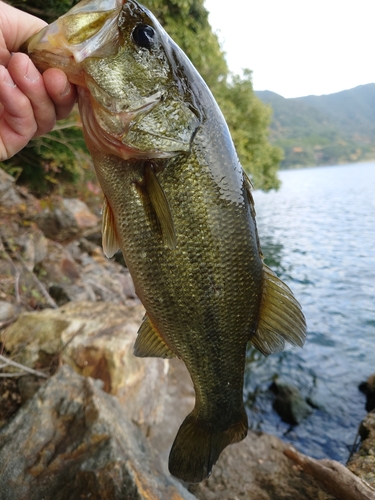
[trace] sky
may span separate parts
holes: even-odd
[[[271,90],[287,98],[300,96],[329,94],[364,84],[375,82],[375,0],[205,0],[205,6],[209,13],[210,24],[219,38],[231,71],[240,75],[242,68],[250,68],[253,72],[254,90]]]

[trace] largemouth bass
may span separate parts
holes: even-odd
[[[285,340],[302,347],[305,336],[305,321],[300,306],[289,289],[263,262],[258,238],[250,183],[239,162],[225,121],[210,91],[188,58],[170,38],[152,14],[134,0],[84,0],[28,41],[25,48],[40,70],[52,67],[61,68],[78,87],[79,105],[85,136],[105,198],[103,214],[103,249],[109,258],[120,248],[133,278],[137,293],[147,312],[139,331],[134,350],[136,356],[178,357],[184,362],[192,378],[196,396],[195,407],[181,425],[170,452],[169,467],[171,474],[187,482],[198,482],[206,478],[224,447],[246,438],[248,422],[243,403],[243,387],[246,346],[249,341],[265,355],[283,349]]]

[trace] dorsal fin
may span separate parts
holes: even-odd
[[[151,323],[147,315],[146,314],[139,329],[137,338],[134,347],[134,355],[138,357],[150,357],[171,358],[175,356],[175,355],[169,348]]]
[[[300,305],[287,285],[280,280],[273,272],[270,268],[263,264],[263,273],[264,277],[260,317],[256,334],[249,340],[259,351],[265,355],[280,351],[285,347],[285,340],[293,345],[302,347],[304,343],[306,335],[306,322]]]
[[[111,258],[120,248],[120,247],[116,230],[114,215],[110,205],[105,197],[103,204],[102,227],[102,237],[103,251],[107,258]]]
[[[243,184],[248,200],[253,218],[255,219],[256,215],[255,208],[254,200],[252,194],[253,185],[249,177],[245,171],[244,169],[243,172]]]
[[[145,165],[144,175],[145,185],[151,204],[154,210],[161,229],[163,240],[168,247],[172,249],[176,247],[176,237],[173,220],[169,205],[167,199],[158,179],[151,162],[147,162]]]

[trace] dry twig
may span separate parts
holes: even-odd
[[[25,374],[25,372],[34,375],[38,377],[47,378],[49,377],[45,374],[41,372],[16,362],[2,355],[0,355],[0,361],[4,363],[0,365],[0,369],[9,366],[15,367],[21,370],[21,372],[19,373],[0,373],[0,377],[4,378],[5,377],[9,377],[20,376]]]
[[[299,465],[307,473],[311,475],[320,483],[324,486],[326,490],[340,500],[375,500],[375,490],[339,462],[327,459],[317,460],[302,454],[291,448],[284,450],[285,455]]]

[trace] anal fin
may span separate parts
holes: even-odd
[[[111,207],[106,198],[104,198],[103,206],[102,225],[102,237],[103,251],[107,258],[111,258],[120,248],[116,230],[114,215]]]
[[[143,321],[139,329],[137,338],[134,347],[134,355],[138,357],[157,357],[169,359],[174,357],[175,355],[169,348],[151,323],[147,315],[143,319]]]
[[[264,281],[260,315],[257,331],[250,341],[262,354],[266,355],[283,350],[286,341],[293,345],[302,347],[304,343],[306,335],[306,322],[300,305],[287,285],[280,280],[272,270],[263,264]]]

